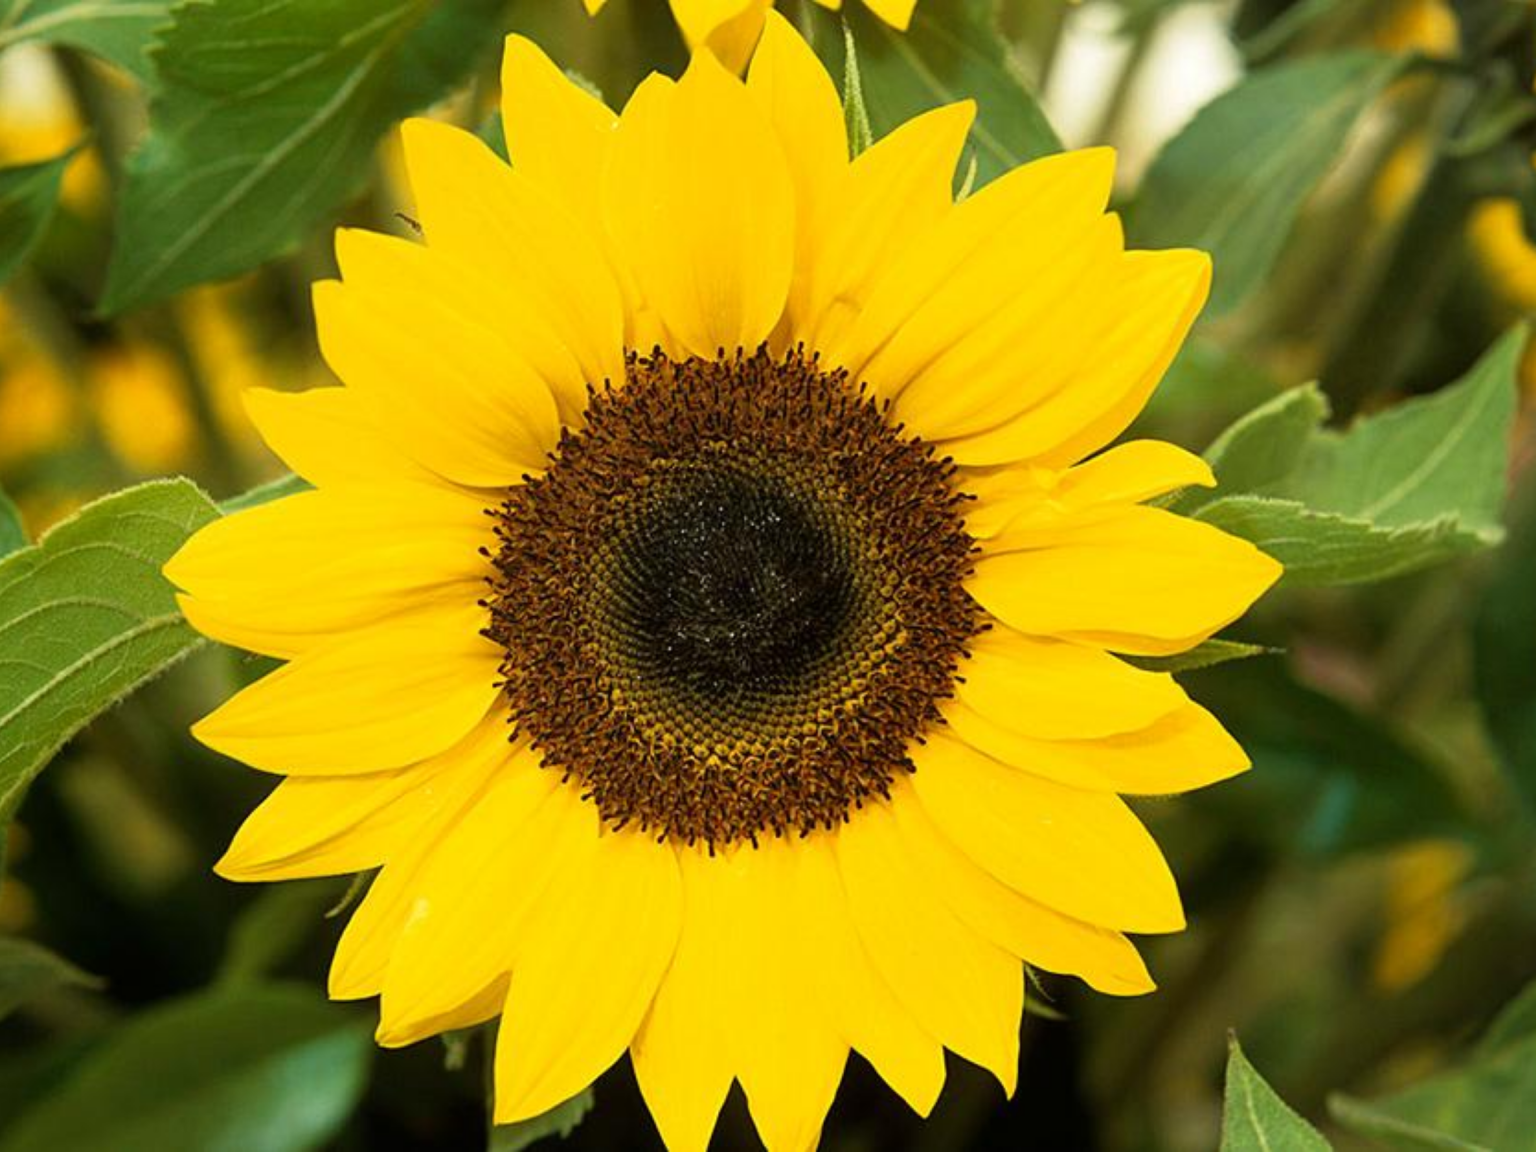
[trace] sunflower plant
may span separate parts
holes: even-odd
[[[1520,309],[1483,257],[1490,211],[1516,224],[1531,198],[1536,17],[1519,6],[1182,4],[849,0],[349,0],[301,6],[218,0],[92,5],[19,0],[0,27],[0,1102],[0,1152],[490,1147],[707,1148],[1534,1148],[1536,769],[1528,720],[1536,699],[1536,525]],[[1107,76],[1083,62],[1109,44],[1123,50]]]

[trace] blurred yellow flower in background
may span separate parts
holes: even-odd
[[[183,470],[194,449],[196,429],[188,408],[185,382],[172,357],[154,345],[137,341],[95,352],[90,363],[89,399],[102,433],[113,453],[134,471],[146,475]]]
[[[1433,971],[1467,923],[1468,909],[1457,897],[1457,889],[1471,868],[1472,856],[1464,844],[1447,840],[1428,840],[1402,848],[1388,864],[1388,886],[1385,905],[1386,928],[1373,959],[1372,974],[1376,986],[1385,992],[1400,992],[1419,982]]]
[[[14,166],[53,158],[81,140],[87,131],[53,55],[40,46],[23,44],[6,51],[0,59],[0,166]],[[66,168],[60,197],[66,207],[82,212],[101,202],[105,188],[104,174],[95,149],[85,148]]]
[[[691,50],[707,45],[729,69],[740,71],[745,65],[762,31],[767,12],[772,6],[772,0],[670,0],[672,12]],[[864,5],[892,27],[906,31],[917,0],[863,0]],[[595,14],[606,6],[607,0],[584,0],[588,14]],[[842,6],[842,0],[816,0],[822,7],[838,11]]]

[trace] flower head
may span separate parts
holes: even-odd
[[[345,388],[251,394],[250,411],[270,445],[317,488],[204,528],[168,566],[190,620],[210,636],[287,661],[196,726],[207,745],[286,778],[240,831],[220,871],[244,880],[381,869],[338,946],[331,994],[381,998],[380,1042],[395,1045],[499,1016],[495,1113],[501,1122],[537,1114],[579,1091],[626,1051],[669,1148],[703,1149],[733,1078],[771,1150],[811,1147],[853,1049],[920,1113],[936,1101],[947,1047],[1014,1088],[1025,962],[1124,995],[1153,987],[1126,933],[1175,932],[1184,922],[1174,882],[1157,848],[1118,794],[1177,793],[1241,771],[1243,752],[1168,676],[1136,669],[1114,654],[1180,652],[1236,618],[1279,574],[1275,563],[1245,543],[1141,502],[1212,476],[1200,459],[1158,441],[1107,446],[1141,409],[1205,298],[1209,262],[1198,252],[1128,252],[1107,203],[1113,158],[1099,149],[1027,164],[956,204],[953,179],[974,108],[956,103],[911,120],[851,162],[833,83],[790,27],[772,13],[744,82],[701,52],[680,81],[651,76],[617,117],[518,37],[507,42],[503,98],[510,167],[470,134],[423,120],[406,124],[405,149],[425,243],[343,230],[336,245],[342,277],[314,292],[321,347]]]

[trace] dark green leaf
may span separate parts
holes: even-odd
[[[44,948],[30,941],[0,936],[0,1021],[37,994],[53,988],[69,985],[93,988],[99,983],[96,979]]]
[[[1235,1036],[1229,1038],[1229,1056],[1227,1066],[1220,1152],[1328,1152],[1330,1145],[1318,1132],[1287,1105],[1261,1077],[1244,1055]]]
[[[1154,160],[1128,218],[1128,230],[1137,247],[1193,246],[1212,253],[1215,279],[1205,316],[1217,316],[1241,302],[1266,278],[1306,197],[1337,160],[1356,119],[1403,66],[1398,58],[1358,51],[1302,59],[1257,71],[1202,109]]]
[[[538,1142],[552,1136],[567,1137],[581,1122],[592,1107],[595,1100],[591,1087],[540,1115],[518,1123],[493,1127],[488,1152],[520,1152]]]
[[[1138,667],[1151,671],[1169,673],[1193,670],[1257,656],[1277,654],[1282,650],[1262,645],[1221,639],[1210,639],[1187,651],[1169,656],[1128,656],[1127,660]]]
[[[493,46],[499,0],[335,0],[329,3],[272,5],[265,0],[215,0],[180,4],[152,51],[160,82],[150,107],[150,131],[128,162],[114,246],[100,308],[109,313],[156,300],[188,286],[246,271],[285,250],[327,218],[367,173],[374,143],[391,122],[434,99],[475,63],[479,51]]]
[[[155,28],[165,23],[171,0],[12,0],[0,18],[0,52],[12,44],[33,39],[69,45],[101,56],[145,81],[152,74],[144,51]]]
[[[1194,794],[1187,800],[1217,826],[1249,838],[1276,855],[1328,859],[1421,838],[1464,835],[1470,819],[1443,774],[1386,723],[1297,682],[1281,660],[1247,660],[1189,673],[1183,680],[1195,699],[1215,712],[1253,760],[1253,769],[1217,788]]]
[[[873,137],[879,139],[910,118],[940,105],[968,98],[977,100],[977,119],[970,138],[977,164],[977,186],[1030,159],[1061,150],[1061,144],[1020,73],[997,23],[997,0],[924,0],[916,9],[908,32],[895,31],[859,4],[845,5],[843,13],[857,48],[857,75]],[[846,71],[846,58],[837,18],[806,4],[813,43],[835,75]]]
[[[0,560],[0,647],[7,655],[0,663],[0,824],[9,818],[29,782],[76,730],[199,643],[196,635],[183,620],[160,568],[193,531],[217,516],[213,504],[186,479],[151,482],[96,501],[43,537],[38,544]]]
[[[1478,698],[1488,730],[1511,780],[1532,811],[1536,813],[1536,597],[1533,593],[1533,575],[1536,571],[1536,488],[1528,486],[1513,515],[1510,538],[1495,559],[1492,576],[1479,599],[1473,624],[1474,666]]]
[[[1386,1147],[1411,1152],[1433,1149],[1484,1152],[1533,1152],[1536,1148],[1536,984],[1529,985],[1497,1018],[1465,1064],[1382,1099],[1367,1101],[1337,1095],[1329,1101],[1334,1118],[1353,1132],[1376,1140]]]
[[[0,284],[8,279],[21,265],[44,233],[55,208],[64,170],[77,149],[72,148],[59,156],[35,163],[0,169]]]
[[[26,547],[29,542],[19,511],[3,490],[0,490],[0,559],[21,548]]]
[[[58,1152],[65,1149],[109,1149],[113,1152],[165,1152],[172,1149],[195,1149],[199,1152],[305,1152],[322,1147],[346,1120],[364,1089],[372,1046],[368,1024],[359,1014],[324,1002],[308,990],[273,986],[221,990],[174,1002],[134,1017],[85,1059],[65,1083],[18,1120],[0,1143],[0,1152]]]
[[[273,973],[311,938],[324,930],[325,915],[345,891],[345,883],[336,877],[284,883],[263,888],[233,925],[218,980],[228,983],[248,982]]]
[[[1360,421],[1343,433],[1317,428],[1326,411],[1321,393],[1309,388],[1286,394],[1243,419],[1219,439],[1209,453],[1221,484],[1217,498],[1183,496],[1178,508],[1254,542],[1286,565],[1285,580],[1292,584],[1343,584],[1384,579],[1495,544],[1500,540],[1508,439],[1516,401],[1516,369],[1525,331],[1519,327],[1498,341],[1462,380],[1430,396],[1411,400]]]

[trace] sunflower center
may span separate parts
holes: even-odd
[[[541,751],[544,765],[575,781],[614,826],[635,822],[665,838],[718,845],[833,826],[912,768],[906,746],[939,718],[937,702],[951,691],[957,661],[978,625],[978,609],[963,588],[972,561],[950,463],[898,428],[840,372],[826,372],[797,352],[778,360],[761,350],[717,361],[630,356],[625,387],[594,390],[581,428],[566,431],[546,473],[513,490],[499,509],[488,635],[503,647],[502,687],[515,721]]]

